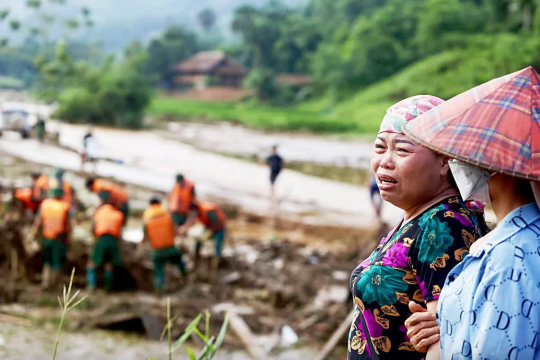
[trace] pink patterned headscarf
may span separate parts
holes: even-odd
[[[380,127],[379,134],[384,132],[397,133],[403,133],[402,127],[407,122],[429,111],[445,101],[435,96],[427,95],[417,95],[403,100],[395,104],[388,109]]]

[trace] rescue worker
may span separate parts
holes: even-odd
[[[32,185],[29,187],[19,188],[14,190],[13,197],[19,204],[17,204],[19,208],[21,217],[28,211],[35,215],[37,212],[40,204],[41,203],[34,198],[34,190],[36,182],[40,175],[39,173],[31,173]]]
[[[88,190],[97,194],[98,194],[104,191],[108,192],[110,196],[110,204],[114,206],[121,211],[124,216],[124,223],[126,222],[129,215],[129,195],[126,190],[122,187],[112,182],[103,179],[89,178],[86,182],[86,186]]]
[[[177,266],[182,275],[186,275],[186,268],[182,258],[182,253],[174,246],[174,240],[176,232],[176,228],[172,216],[161,205],[161,200],[154,196],[150,201],[150,206],[143,214],[143,222],[144,240],[148,240],[153,250],[152,254],[154,270],[154,289],[159,293],[164,290],[166,264],[170,263]]]
[[[64,195],[62,200],[66,202],[70,207],[70,211],[75,211],[76,207],[76,203],[75,192],[71,184],[64,180],[65,171],[60,168],[55,168],[52,173],[52,176],[50,177],[44,174],[39,177],[36,181],[34,187],[34,198],[39,202],[43,201],[46,195],[50,189],[60,187],[63,191]]]
[[[64,176],[65,172],[64,169],[56,168],[53,172],[53,178],[49,182],[49,188],[58,187],[62,188],[64,194],[62,200],[66,202],[69,205],[71,214],[76,210],[76,201],[75,192],[73,186],[68,182],[64,180]]]
[[[43,249],[44,263],[42,277],[42,286],[44,289],[56,285],[59,272],[63,265],[69,242],[72,228],[70,221],[68,204],[62,200],[63,192],[62,188],[55,188],[50,190],[49,198],[44,200],[41,204],[35,219],[32,232],[34,235],[40,228],[43,239]]]
[[[49,178],[46,174],[41,174],[36,180],[33,185],[33,195],[34,199],[40,203],[46,198],[49,188]]]
[[[92,254],[88,262],[86,271],[87,273],[87,287],[91,293],[96,288],[96,267],[104,266],[105,289],[108,291],[112,290],[114,278],[114,267],[122,264],[119,242],[121,237],[121,232],[124,221],[124,214],[111,204],[112,198],[108,191],[101,191],[98,195],[101,201],[101,205],[96,209],[93,222],[93,231],[96,241]]]
[[[203,241],[212,238],[214,241],[215,253],[215,257],[212,262],[212,271],[216,273],[221,258],[224,239],[225,239],[226,229],[226,217],[224,212],[219,208],[217,204],[210,202],[201,201],[192,203],[190,215],[180,232],[181,234],[185,235],[190,228],[199,220],[206,228],[205,234],[203,236]],[[196,266],[202,246],[201,240],[197,239],[195,247],[195,266]]]
[[[172,215],[174,221],[177,226],[182,226],[186,221],[191,205],[195,200],[195,187],[193,183],[189,181],[181,174],[176,174],[176,183],[169,195],[168,202],[169,211]]]

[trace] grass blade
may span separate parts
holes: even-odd
[[[176,350],[177,349],[182,346],[182,345],[191,335],[192,334],[202,318],[202,314],[200,314],[189,324],[184,333],[172,346],[172,351]]]
[[[68,310],[70,310],[74,308],[84,301],[85,299],[86,301],[87,295],[84,296],[84,297],[79,300],[74,304],[70,306]]]
[[[193,351],[190,347],[187,347],[187,351],[188,355],[189,356],[191,360],[197,360],[197,359],[194,352]]]
[[[208,339],[205,334],[203,334],[197,329],[199,328],[195,328],[194,331],[205,343],[208,342]]]
[[[207,310],[205,311],[206,323],[206,335],[205,333],[207,340],[210,336],[210,315],[211,317],[209,310]]]
[[[210,355],[210,359],[212,359],[215,355],[221,346],[224,340],[227,331],[229,319],[229,315],[226,312],[225,317],[221,329],[215,344],[212,352]]]
[[[215,337],[212,337],[206,344],[204,348],[202,350],[200,354],[197,359],[198,360],[202,360],[206,358],[208,354],[212,352],[214,349],[214,347],[213,342],[215,341]]]

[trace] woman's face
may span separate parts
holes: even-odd
[[[382,133],[377,136],[374,146],[371,163],[382,198],[403,210],[407,210],[429,201],[439,193],[444,185],[449,170],[448,165],[442,156],[438,156],[426,148],[413,142],[403,134],[387,133]]]

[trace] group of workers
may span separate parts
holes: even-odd
[[[159,196],[153,196],[148,207],[143,214],[143,223],[144,238],[136,252],[140,255],[144,250],[144,243],[148,242],[151,246],[154,269],[154,288],[159,292],[163,291],[165,286],[165,270],[167,262],[177,266],[183,275],[188,274],[182,252],[176,247],[175,240],[176,236],[185,236],[190,228],[199,221],[204,225],[205,231],[202,237],[196,240],[195,251],[195,267],[202,247],[201,240],[214,238],[216,257],[212,260],[212,270],[217,270],[225,237],[226,215],[215,203],[197,200],[194,183],[186,179],[182,174],[178,174],[173,188],[168,197],[168,210],[163,207]],[[78,203],[72,185],[64,179],[64,171],[56,168],[51,176],[36,173],[32,174],[32,185],[27,188],[15,189],[14,196],[24,212],[33,214],[34,218],[30,237],[35,239],[37,234],[41,234],[44,263],[42,277],[42,287],[47,288],[56,285],[59,273],[63,266],[69,245]],[[115,267],[122,265],[120,246],[122,231],[129,215],[129,193],[121,186],[108,180],[97,178],[91,178],[86,181],[86,188],[99,197],[100,203],[93,215],[92,231],[95,238],[95,242],[86,269],[87,286],[89,291],[96,289],[97,269],[104,268],[104,288],[110,291],[113,287]]]

